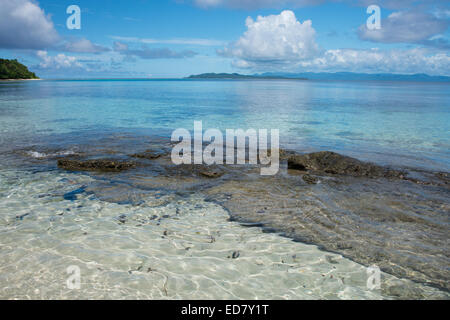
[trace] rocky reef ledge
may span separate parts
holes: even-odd
[[[135,163],[131,161],[124,161],[104,159],[85,160],[65,159],[60,159],[57,163],[58,167],[65,170],[74,171],[89,171],[112,172],[118,172],[130,169],[135,167]]]
[[[280,150],[280,172],[274,176],[261,176],[259,166],[241,165],[173,165],[170,156],[170,144],[166,142],[141,145],[137,148],[124,142],[116,149],[108,151],[106,145],[80,147],[81,153],[64,155],[60,152],[52,151],[58,158],[33,158],[36,161],[56,163],[61,170],[90,172],[93,176],[101,176],[100,182],[86,187],[100,199],[113,202],[127,203],[129,195],[133,195],[130,204],[150,200],[146,196],[149,190],[158,190],[171,196],[196,193],[204,195],[206,199],[219,204],[229,212],[230,219],[251,226],[260,226],[269,231],[276,232],[297,241],[314,244],[325,250],[339,253],[363,265],[377,265],[384,271],[402,278],[407,278],[450,291],[448,213],[450,209],[449,192],[450,181],[448,172],[435,172],[411,168],[394,168],[363,161],[333,152],[325,151],[301,154],[287,150]],[[114,173],[114,183],[108,185],[110,174]]]
[[[357,177],[380,178],[378,177],[393,178],[403,178],[407,173],[400,171],[391,169],[376,165],[371,163],[363,162],[353,158],[328,151],[321,151],[323,152],[318,152],[301,155],[296,154],[292,155],[288,158],[288,168],[319,173],[347,175]]]

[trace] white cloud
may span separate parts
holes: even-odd
[[[386,51],[377,49],[360,50],[354,49],[334,49],[325,51],[316,57],[311,59],[298,61],[292,61],[288,64],[260,64],[256,62],[240,61],[233,62],[233,67],[244,69],[249,69],[253,71],[271,71],[302,72],[306,71],[315,72],[339,72],[376,73],[386,73],[409,74],[424,73],[432,75],[445,75],[450,76],[450,55],[445,52],[436,52],[423,48],[416,48],[414,49],[399,49]]]
[[[450,19],[450,9],[448,8],[440,8],[433,10],[433,13],[437,18],[442,19]]]
[[[309,71],[323,71],[332,72],[341,71],[356,72],[379,73],[404,73],[408,74],[421,73],[425,73],[435,75],[450,75],[450,55],[445,52],[435,52],[422,48],[417,48],[413,49],[393,50],[386,51],[375,49],[368,50],[340,49],[328,50],[322,55],[309,61],[299,62],[295,67],[299,69]]]
[[[39,59],[40,59],[39,68],[44,69],[55,69],[57,70],[61,69],[74,68],[82,68],[83,66],[76,57],[72,56],[68,56],[64,54],[58,54],[54,56],[49,56],[47,51],[38,50],[36,54]]]
[[[221,46],[227,43],[224,41],[211,39],[193,38],[187,38],[165,39],[159,39],[143,38],[131,37],[111,36],[112,39],[120,41],[129,42],[148,44],[164,44],[185,45],[208,46]]]
[[[89,40],[84,38],[81,39],[64,43],[62,46],[58,47],[58,49],[69,52],[80,53],[98,53],[110,51],[110,49],[93,43]]]
[[[119,52],[126,52],[128,49],[128,45],[126,43],[118,42],[120,41],[115,41],[113,45],[114,51]]]
[[[292,11],[284,11],[279,15],[273,15],[265,17],[258,17],[256,21],[247,18],[247,24],[248,30],[241,36],[239,40],[218,51],[220,55],[232,58],[232,64],[235,68],[248,69],[254,71],[286,71],[290,72],[313,71],[336,72],[340,71],[378,73],[382,72],[391,73],[421,73],[450,75],[450,55],[447,51],[428,48],[402,49],[387,50],[373,49],[368,50],[346,49],[320,50],[315,41],[315,33],[310,20],[300,23]],[[433,37],[426,41],[441,41],[440,37]]]
[[[384,43],[397,43],[401,42],[406,43],[422,43],[432,37],[445,31],[448,26],[448,21],[438,18],[430,13],[415,11],[401,11],[390,14],[387,18],[382,20],[381,25],[381,29],[376,30],[368,30],[366,24],[359,26],[358,33],[360,39]]]
[[[128,44],[116,41],[114,43],[114,51],[118,52],[123,55],[130,58],[138,57],[142,59],[176,59],[191,58],[197,55],[197,53],[193,51],[189,50],[178,51],[174,51],[167,48],[148,48],[144,46],[139,49],[129,49]]]
[[[34,1],[28,0],[1,0],[0,19],[0,48],[41,49],[49,47],[58,41],[59,37],[50,18],[45,13]]]
[[[110,49],[93,43],[87,39],[71,40],[62,41],[54,27],[54,25],[49,16],[39,7],[38,3],[33,0],[0,0],[0,48],[11,49],[60,50],[69,52],[84,53],[99,53],[109,51]]]
[[[319,53],[319,48],[315,41],[315,33],[311,20],[307,20],[302,23],[298,21],[295,15],[292,11],[287,10],[282,12],[278,15],[260,16],[255,21],[249,16],[246,21],[247,30],[238,41],[232,43],[224,49],[217,52],[221,55],[234,58],[233,64],[238,67],[251,67],[255,65],[286,65],[303,60],[311,59]]]

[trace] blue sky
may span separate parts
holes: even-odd
[[[449,25],[450,11],[449,1],[393,0],[389,1],[347,0],[130,0],[39,0],[0,0],[0,56],[8,58],[17,58],[42,77],[51,78],[131,77],[178,77],[207,72],[228,72],[251,73],[276,71],[291,72],[313,71],[318,72],[350,71],[354,72],[425,73],[437,75],[450,75]],[[381,10],[381,30],[367,30],[366,21],[370,15],[365,11],[370,4],[377,4]],[[65,24],[69,15],[65,11],[70,4],[81,8],[81,30],[69,30]]]

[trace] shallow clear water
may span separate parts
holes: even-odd
[[[2,170],[0,174],[3,182],[0,191],[3,200],[0,209],[1,255],[0,276],[0,298],[37,299],[41,298],[170,299],[373,299],[405,297],[410,298],[447,298],[443,292],[383,273],[381,290],[367,290],[367,268],[335,254],[322,251],[315,246],[298,243],[273,233],[264,233],[257,227],[247,228],[228,220],[228,213],[219,206],[196,196],[182,197],[149,195],[144,203],[137,206],[100,201],[93,195],[83,194],[74,201],[64,200],[63,194],[93,182],[93,178],[85,175],[50,172],[32,173],[14,170]],[[81,285],[79,290],[67,288],[66,282],[70,275],[66,271],[69,266],[80,267]]]
[[[450,92],[448,84],[367,82],[257,81],[34,81],[0,83],[0,298],[143,298],[254,299],[447,298],[449,293],[383,273],[381,290],[367,290],[367,268],[340,255],[320,250],[315,246],[293,241],[276,233],[267,233],[258,227],[247,227],[229,220],[229,212],[199,192],[206,182],[189,178],[152,179],[152,174],[139,172],[139,176],[69,173],[56,169],[54,157],[95,149],[91,155],[103,155],[117,152],[128,154],[153,139],[155,135],[169,136],[172,130],[181,127],[192,130],[194,120],[203,122],[204,129],[211,128],[279,128],[282,146],[300,151],[332,150],[380,163],[445,171],[450,169]],[[66,269],[71,265],[77,265],[81,271],[81,290],[68,290]],[[314,197],[314,189],[306,195]]]

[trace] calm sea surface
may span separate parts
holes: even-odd
[[[326,180],[315,186],[305,185],[298,176],[285,174],[270,180],[260,180],[247,173],[212,181],[194,175],[176,172],[164,162],[149,162],[146,168],[119,174],[67,172],[56,167],[57,157],[75,155],[109,157],[124,157],[170,135],[177,128],[193,129],[194,121],[203,121],[203,129],[280,129],[280,146],[302,152],[329,150],[385,165],[440,173],[450,171],[450,85],[445,83],[274,81],[102,80],[44,81],[0,82],[0,298],[57,298],[280,299],[342,299],[449,298],[449,187],[416,185],[409,182]],[[367,264],[378,261],[382,269],[380,289],[372,290],[367,287]],[[81,288],[73,291],[67,283],[69,266],[81,270]],[[300,240],[285,236],[292,221]],[[302,227],[310,231],[313,240],[302,242]],[[264,233],[261,223],[279,232]],[[254,221],[255,227],[243,226],[242,221]]]
[[[354,82],[272,81],[115,81],[94,80],[90,81],[39,81],[0,83],[0,131],[2,139],[2,150],[44,136],[68,133],[75,139],[80,138],[87,132],[136,131],[143,133],[169,135],[176,128],[193,129],[194,120],[203,121],[203,128],[235,129],[240,128],[269,129],[273,128],[280,129],[281,144],[300,150],[332,150],[383,163],[418,166],[449,171],[450,165],[450,85],[446,83]]]

